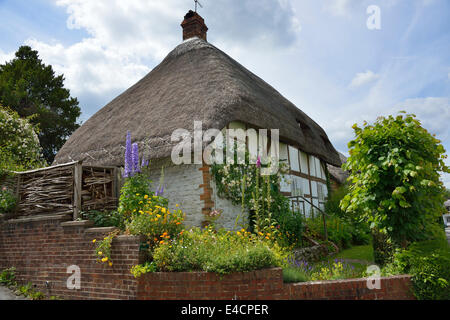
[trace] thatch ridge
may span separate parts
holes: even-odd
[[[178,46],[156,67],[142,79],[101,109],[80,127],[69,139],[56,156],[54,164],[78,160],[90,165],[122,165],[124,150],[126,131],[131,130],[133,141],[143,146],[144,139],[148,138],[150,143],[150,158],[161,158],[170,156],[173,145],[170,141],[173,130],[181,128],[193,131],[193,120],[202,121],[204,130],[213,128],[222,129],[231,121],[241,121],[261,128],[280,129],[280,136],[282,140],[298,147],[304,151],[317,156],[326,162],[337,166],[341,165],[339,156],[321,127],[269,85],[223,52],[204,40],[194,38],[186,41]]]

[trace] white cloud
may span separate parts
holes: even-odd
[[[101,46],[96,39],[86,39],[71,46],[65,47],[60,44],[48,44],[31,39],[25,42],[39,52],[40,56],[44,62],[52,65],[55,71],[59,74],[64,74],[66,80],[65,84],[69,88],[75,96],[86,93],[103,94],[116,90],[121,90],[130,86],[151,70],[144,65],[133,62],[125,55],[121,55],[112,49]]]
[[[350,86],[352,88],[356,88],[362,86],[363,86],[374,81],[379,78],[381,76],[369,70],[368,71],[361,73],[357,73],[353,79],[352,80]]]
[[[13,59],[14,57],[14,52],[8,53],[3,52],[0,48],[0,64],[4,64],[4,63],[9,61]]]

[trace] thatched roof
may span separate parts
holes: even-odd
[[[330,175],[330,178],[335,180],[336,181],[341,184],[344,184],[349,176],[349,172],[348,171],[344,171],[339,165],[339,167],[328,164],[327,167],[328,170]],[[342,153],[338,152],[341,162],[344,163],[348,160],[347,159]]]
[[[193,120],[202,121],[204,130],[212,128],[221,129],[232,121],[241,121],[261,128],[280,129],[281,140],[296,145],[304,151],[317,156],[328,163],[339,166],[340,162],[339,156],[321,127],[269,85],[223,52],[204,40],[192,38],[179,45],[155,68],[141,80],[105,106],[81,126],[69,139],[56,156],[55,164],[76,160],[83,160],[86,165],[123,165],[125,140],[127,130],[131,130],[133,142],[139,142],[141,148],[144,138],[150,138],[150,158],[160,158],[170,156],[173,145],[170,141],[173,130],[181,128],[193,131]]]

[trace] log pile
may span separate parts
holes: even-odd
[[[117,204],[116,175],[117,172],[115,168],[99,167],[93,167],[83,166],[82,185],[81,197],[82,199],[82,211],[99,210],[113,210],[117,208]]]

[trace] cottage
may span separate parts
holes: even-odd
[[[126,131],[131,130],[133,142],[138,142],[141,151],[144,147],[144,141],[148,142],[153,181],[159,181],[162,166],[164,170],[165,195],[174,207],[177,202],[187,214],[186,224],[199,227],[204,220],[204,214],[219,208],[224,211],[217,224],[232,229],[237,215],[241,213],[241,208],[233,205],[230,201],[218,197],[215,185],[211,178],[209,166],[204,163],[176,165],[171,161],[171,152],[176,143],[171,140],[172,133],[179,128],[192,129],[195,121],[202,121],[203,130],[231,128],[279,129],[280,150],[279,157],[289,163],[291,173],[286,177],[291,183],[282,184],[282,191],[288,196],[296,196],[292,204],[298,210],[304,213],[310,212],[311,206],[322,207],[327,196],[326,165],[341,166],[341,161],[337,152],[320,126],[268,84],[207,41],[207,27],[202,17],[195,12],[189,11],[182,22],[183,40],[163,61],[141,80],[116,98],[95,114],[76,131],[58,153],[54,164],[77,160],[82,160],[85,165],[123,166]]]
[[[336,190],[340,187],[346,183],[349,176],[349,172],[348,171],[344,171],[340,166],[338,167],[331,164],[327,164],[327,168],[329,173],[330,184],[331,190]],[[347,159],[343,154],[339,152],[339,156],[342,163],[346,163]]]

